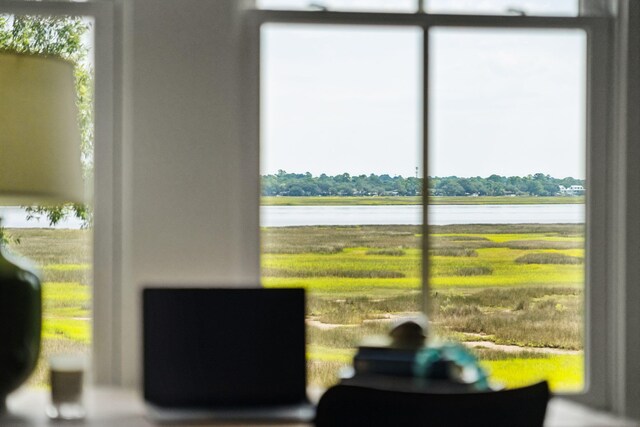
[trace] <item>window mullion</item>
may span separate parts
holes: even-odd
[[[423,236],[422,241],[422,311],[429,317],[431,317],[432,309],[430,298],[429,270],[428,259],[429,238],[428,227],[428,217],[429,193],[427,180],[429,175],[428,164],[429,128],[428,124],[429,110],[429,27],[425,26],[423,30],[423,50],[422,73],[423,77],[422,122],[423,122],[422,129],[423,153],[422,160],[423,164],[422,199],[423,210],[422,223]]]

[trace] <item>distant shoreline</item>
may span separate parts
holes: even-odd
[[[262,196],[261,201],[261,206],[358,206],[369,205],[373,206],[380,205],[422,205],[422,197],[418,196],[313,196],[301,196],[297,197],[291,196]],[[435,205],[512,205],[535,204],[585,204],[585,196],[551,196],[547,197],[515,196],[430,196],[429,203]]]

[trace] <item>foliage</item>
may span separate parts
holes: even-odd
[[[527,264],[583,264],[583,257],[576,257],[561,253],[547,252],[544,253],[531,253],[524,255],[520,257],[515,260],[516,263]]]
[[[422,205],[423,201],[422,197],[418,196],[377,196],[373,197],[351,196],[306,196],[298,197],[277,195],[279,196],[262,196],[260,202],[262,206],[366,206],[391,205],[395,206],[400,205]]]
[[[334,176],[329,176],[325,174],[315,177],[309,172],[303,174],[291,173],[281,170],[276,174],[262,176],[262,192],[263,196],[369,196],[415,196],[421,194],[421,179],[413,177],[405,178],[398,176],[392,177],[388,174],[378,175],[373,174],[365,175],[351,176],[347,173]]]
[[[296,196],[277,196],[262,196],[260,202],[262,206],[374,206],[423,205],[423,196]],[[476,197],[466,196],[461,197],[455,196],[429,196],[428,205],[516,205],[539,204],[585,204],[585,196],[562,197],[554,196],[520,196],[515,197],[511,196],[480,196]]]
[[[262,176],[262,196],[308,197],[313,196],[331,197],[336,196],[418,196],[422,194],[423,178],[371,174],[352,176],[347,173],[331,176],[324,174],[315,177],[310,173],[289,173],[280,169],[278,173]],[[428,177],[429,196],[526,196],[547,197],[559,195],[559,186],[584,185],[584,180],[568,177],[560,179],[539,173],[522,177],[514,176],[509,177],[494,175],[485,178],[477,177]]]
[[[6,228],[1,226],[0,227],[0,247],[9,246],[7,245],[14,244],[19,244],[20,242],[20,238],[14,236],[6,232]]]
[[[93,143],[94,139],[93,116],[93,70],[87,59],[88,49],[83,42],[83,37],[91,27],[79,17],[53,17],[0,15],[0,50],[59,57],[72,62],[74,66],[76,90],[76,102],[79,112],[78,120],[81,136],[81,158],[85,179],[91,179],[93,168]],[[27,209],[30,217],[44,215],[52,226],[68,215],[72,214],[81,219],[89,226],[91,222],[91,212],[86,205],[69,204],[51,207],[31,207]]]
[[[443,177],[429,177],[429,194],[437,196],[463,196],[467,195],[486,196],[524,195],[535,196],[558,196],[560,185],[568,188],[572,185],[584,185],[584,180],[568,177],[560,179],[541,173],[537,173],[523,177],[515,176],[506,177],[495,174],[485,178],[477,177],[460,178],[455,176]]]

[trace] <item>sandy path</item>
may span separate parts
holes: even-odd
[[[513,345],[508,345],[496,344],[490,341],[467,341],[462,343],[466,346],[474,348],[478,348],[479,347],[511,353],[516,353],[525,351],[548,354],[565,354],[570,355],[581,354],[583,351],[543,347],[524,347]]]

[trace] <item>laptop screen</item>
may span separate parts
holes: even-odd
[[[189,289],[148,288],[143,291],[143,350],[144,394],[145,400],[157,406],[183,408],[189,407],[224,408],[239,406],[284,405],[301,403],[306,400],[305,311],[304,289],[223,289],[219,288]]]

